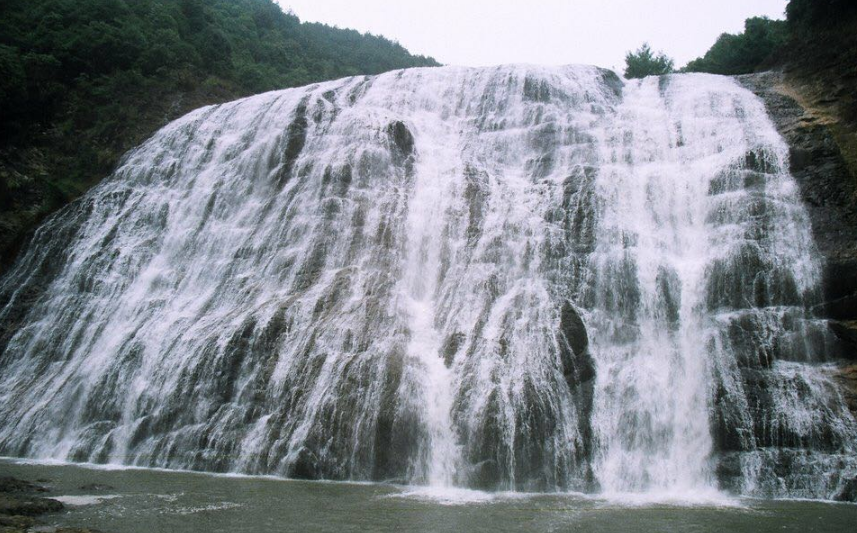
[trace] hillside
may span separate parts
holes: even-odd
[[[385,38],[317,24],[304,23],[269,0],[4,0],[0,5],[0,271],[6,266],[29,231],[48,214],[68,203],[108,174],[127,150],[141,142],[165,123],[199,106],[226,101],[251,94],[352,75],[375,74],[399,68],[438,65],[432,58],[412,55],[400,45]]]

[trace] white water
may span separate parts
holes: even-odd
[[[625,82],[595,67],[512,67],[419,69],[317,84],[199,110],[169,125],[129,155],[116,174],[42,227],[24,256],[0,283],[0,319],[15,331],[0,347],[0,452],[19,456],[330,479],[378,480],[495,490],[595,490],[617,497],[718,497],[720,490],[762,495],[832,497],[855,473],[855,421],[823,368],[825,326],[804,311],[815,299],[820,276],[808,222],[787,169],[787,151],[757,98],[726,77],[693,75]],[[778,474],[787,461],[795,478]]]

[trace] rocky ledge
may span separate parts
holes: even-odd
[[[843,388],[843,395],[851,411],[857,414],[857,364],[845,364],[840,367],[834,378],[840,382]]]
[[[0,533],[98,533],[97,530],[72,527],[55,527],[42,524],[38,518],[43,515],[60,512],[64,509],[64,505],[59,501],[43,496],[49,491],[45,487],[12,477],[0,477]]]

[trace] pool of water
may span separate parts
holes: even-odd
[[[553,494],[487,493],[463,490],[404,487],[379,484],[316,482],[171,471],[37,463],[0,459],[0,474],[40,482],[51,489],[50,496],[64,501],[68,510],[62,514],[43,517],[45,523],[96,528],[108,533],[198,532],[202,533],[321,532],[453,532],[537,531],[542,532],[752,532],[857,532],[857,505],[810,501],[784,501],[732,499],[715,494],[595,497],[577,494]],[[110,486],[94,490],[81,488],[94,484]]]

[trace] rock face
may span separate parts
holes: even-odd
[[[857,179],[846,151],[838,140],[837,128],[841,127],[840,120],[815,100],[802,93],[809,90],[805,85],[779,72],[766,72],[738,77],[740,82],[762,98],[777,129],[789,145],[790,168],[810,217],[815,244],[825,261],[823,277],[823,300],[814,311],[817,316],[837,320],[831,324],[834,331],[847,345],[845,355],[857,357],[857,279]]]
[[[843,394],[850,410],[854,413],[857,413],[857,364],[843,364],[839,369],[834,378],[841,383],[844,392]]]

